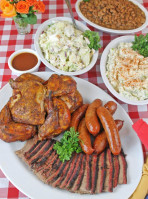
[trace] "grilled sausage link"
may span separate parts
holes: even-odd
[[[85,114],[88,107],[88,104],[85,104],[83,105],[76,110],[72,115],[71,120],[70,127],[74,127],[76,132],[78,127],[78,126],[81,120]]]
[[[107,146],[108,146],[108,142],[105,131],[104,131],[98,135],[95,139],[94,142],[93,147],[95,151],[95,153],[99,154],[104,151]],[[119,131],[123,126],[123,121],[121,120],[115,120],[116,125]]]
[[[104,107],[99,107],[97,110],[97,114],[103,126],[104,130],[106,134],[107,140],[108,140],[111,151],[114,155],[118,155],[120,153],[121,149],[121,143],[118,130],[115,122],[110,112]]]
[[[99,133],[100,129],[100,125],[97,115],[96,111],[98,107],[100,107],[102,105],[102,101],[99,99],[95,99],[88,107],[88,108],[85,115],[85,120],[87,128],[90,133],[95,136]]]
[[[109,112],[113,115],[115,112],[117,108],[117,104],[113,101],[108,101],[104,106],[105,108],[109,110]]]
[[[83,118],[80,123],[78,127],[79,136],[80,142],[81,147],[84,153],[88,154],[92,154],[94,150],[92,147],[91,143],[91,139],[90,134],[87,129],[85,122],[85,118]]]

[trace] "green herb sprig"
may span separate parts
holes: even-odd
[[[89,0],[82,0],[85,2],[89,2]]]
[[[90,31],[91,30],[86,30],[83,34],[83,36],[88,38],[90,42],[90,44],[88,44],[89,48],[92,49],[97,50],[102,47],[101,46],[99,43],[100,41],[100,37],[98,32]]]
[[[77,131],[76,133],[74,128],[70,128],[70,131],[66,131],[63,136],[61,140],[59,141],[61,142],[58,141],[55,143],[53,148],[54,148],[59,156],[59,158],[63,163],[66,160],[70,160],[71,157],[73,152],[79,153],[83,151],[82,150],[79,144],[79,137],[78,139],[79,134]]]
[[[140,54],[144,56],[144,57],[148,57],[148,33],[144,36],[145,35],[136,36],[135,34],[135,39],[133,43],[132,41],[133,46],[132,44],[132,49],[136,51]]]

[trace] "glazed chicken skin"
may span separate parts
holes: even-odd
[[[34,125],[39,125],[43,124],[45,120],[44,101],[46,93],[46,89],[40,82],[32,80],[19,82],[10,79],[9,83],[14,90],[13,95],[10,99],[10,101],[9,105],[12,117],[12,119],[16,122],[17,122]]]
[[[45,122],[43,125],[39,127],[39,131],[38,136],[39,140],[42,140],[51,138],[58,135],[64,131],[69,127],[71,119],[71,116],[70,111],[65,103],[60,99],[54,97],[52,100],[52,102],[50,99],[46,101],[46,109],[48,113],[48,114],[46,118]]]
[[[16,80],[10,79],[9,83],[13,90],[12,96],[9,100],[9,102],[3,109],[0,114],[0,138],[8,142],[19,140],[23,141],[35,135],[38,125],[38,139],[41,140],[49,139],[53,137],[58,135],[68,129],[70,124],[71,118],[71,113],[72,113],[83,104],[83,99],[81,95],[78,91],[76,87],[76,82],[73,78],[69,76],[53,74],[50,78],[46,81],[35,75],[27,73],[16,78]]]
[[[41,78],[33,74],[29,73],[24,73],[26,74],[23,74],[16,78],[15,81],[16,82],[28,81],[32,80],[37,81],[43,84],[43,83],[46,81]]]
[[[52,97],[56,97],[64,95],[75,92],[76,90],[76,84],[75,80],[71,77],[70,76],[60,75],[60,76],[56,74],[53,74],[48,80],[46,86],[47,90],[47,94],[48,96],[51,91],[52,93]]]
[[[48,80],[46,83],[47,91],[48,91],[47,94],[52,96],[53,97],[58,97],[64,101],[70,110],[71,113],[75,111],[78,107],[82,105],[83,101],[83,99],[79,92],[77,91],[76,86],[76,82],[72,77],[63,75],[60,76],[56,74],[53,74]]]
[[[69,109],[71,113],[72,113],[83,104],[83,99],[81,95],[77,89],[75,92],[65,95],[63,95],[60,97],[59,98],[65,102]]]
[[[11,115],[8,104],[6,104],[0,113],[0,139],[1,139],[6,142],[23,141],[27,140],[31,138],[36,134],[37,130],[35,126],[20,123],[16,123],[12,120]]]

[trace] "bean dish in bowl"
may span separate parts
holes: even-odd
[[[96,28],[106,32],[121,34],[127,34],[136,32],[140,31],[146,27],[148,23],[148,13],[146,9],[139,3],[137,1],[131,0],[130,1],[126,0],[99,0],[101,1],[93,0],[78,0],[76,4],[76,10],[79,16],[80,17],[90,25]]]

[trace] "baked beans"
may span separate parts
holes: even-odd
[[[83,0],[80,4],[80,10],[83,15],[89,20],[97,25],[112,29],[123,30],[128,30],[135,29],[141,26],[145,22],[146,18],[145,14],[138,6],[131,2],[127,0],[89,0],[89,2],[84,2]]]

